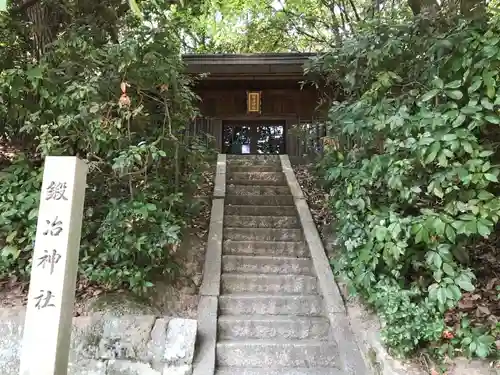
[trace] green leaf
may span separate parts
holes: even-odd
[[[439,89],[443,89],[444,88],[444,84],[443,80],[439,78],[435,78],[432,82],[433,85]]]
[[[449,285],[448,288],[451,292],[455,300],[460,300],[462,296],[462,294],[459,288],[455,285]]]
[[[426,102],[430,100],[436,96],[440,91],[439,89],[434,89],[429,91],[423,95],[422,94],[421,101]]]
[[[375,235],[376,239],[380,242],[384,241],[385,238],[387,233],[387,228],[385,227],[379,226],[375,228]]]
[[[429,240],[429,235],[428,231],[422,224],[418,224],[416,228],[415,241],[417,244],[421,242],[428,242]]]
[[[437,294],[437,298],[440,304],[444,305],[446,303],[447,297],[446,289],[441,287],[441,288],[438,289]]]
[[[477,223],[477,230],[480,235],[484,237],[488,237],[491,233],[491,229],[480,220]]]
[[[443,261],[441,257],[438,253],[433,252],[432,255],[433,265],[438,269],[440,269],[443,263]]]
[[[446,224],[442,221],[440,217],[436,217],[433,223],[433,224],[435,231],[436,234],[441,235],[444,233]]]
[[[444,196],[443,190],[442,190],[441,186],[436,183],[432,191],[435,196],[442,199]]]
[[[430,146],[429,151],[429,152],[425,160],[425,164],[428,164],[435,160],[436,157],[438,152],[440,149],[440,144],[439,142],[435,142]]]
[[[464,275],[463,274],[461,275],[455,279],[455,282],[459,287],[468,292],[471,292],[475,290],[475,287],[472,285],[471,280]]]
[[[462,125],[466,119],[466,115],[462,114],[461,114],[453,121],[452,126],[455,128]]]
[[[41,66],[37,66],[33,68],[32,68],[27,71],[27,78],[30,80],[38,80],[42,78],[43,78],[43,71]]]
[[[483,118],[487,121],[494,124],[500,124],[500,118],[498,116],[494,115],[487,115]]]
[[[450,242],[455,243],[456,238],[456,234],[455,230],[451,225],[447,225],[445,230],[445,234],[447,238]]]
[[[494,154],[494,151],[488,150],[484,150],[486,151],[482,151],[479,155],[481,157],[486,157],[490,156]]]
[[[470,154],[474,153],[473,152],[473,148],[470,142],[464,140],[464,141],[461,142],[461,144],[464,149],[464,151]]]
[[[482,335],[477,338],[477,340],[478,342],[484,345],[489,346],[493,345],[495,343],[495,339],[493,336],[489,335]]]
[[[483,76],[483,81],[486,87],[488,97],[492,99],[495,95],[495,84],[496,86],[495,78],[496,72],[490,71],[484,71]]]
[[[484,176],[485,179],[492,182],[498,182],[498,179],[496,175],[491,173],[485,173]]]
[[[17,234],[17,231],[14,231],[12,232],[7,236],[5,240],[7,243],[11,243],[13,241]]]
[[[462,83],[460,80],[456,80],[446,84],[445,88],[446,87],[448,89],[459,89],[457,88],[461,87]]]
[[[485,359],[491,352],[491,351],[490,347],[481,343],[478,343],[475,350],[475,354],[480,358]]]
[[[143,15],[136,1],[137,0],[128,0],[129,4],[130,7],[132,11],[135,15],[141,19],[143,19]]]
[[[472,115],[478,112],[478,108],[477,108],[473,106],[464,106],[466,107],[462,107],[460,111],[465,114]]]
[[[451,90],[446,90],[445,92],[447,96],[455,100],[459,100],[463,98],[463,94],[462,92],[458,90],[454,90],[450,91]]]
[[[17,247],[10,245],[4,246],[1,253],[2,257],[6,257],[6,258],[10,256],[15,259],[17,259],[20,253],[20,249],[17,248]]]
[[[445,153],[443,152],[441,152],[438,157],[438,164],[443,167],[449,166],[448,165],[448,160]]]
[[[494,195],[488,191],[482,190],[478,193],[477,198],[483,201],[486,201],[494,198]]]
[[[482,84],[482,78],[478,76],[475,76],[471,85],[469,86],[468,91],[470,93],[472,93],[478,90]]]
[[[37,217],[38,211],[38,210],[39,209],[35,208],[31,210],[28,215],[28,220],[31,220]]]
[[[444,272],[445,273],[450,276],[455,276],[455,271],[451,265],[447,263],[444,263],[442,268]]]
[[[494,108],[493,104],[487,99],[489,98],[483,97],[481,100],[481,104],[484,108],[489,110],[493,110]]]
[[[451,141],[457,139],[457,135],[454,133],[451,133],[447,134],[442,137],[443,141]]]

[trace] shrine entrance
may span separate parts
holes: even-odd
[[[246,121],[223,121],[223,152],[227,154],[286,154],[286,121],[276,121],[269,120],[265,121],[257,120],[248,120]]]
[[[186,72],[193,78],[192,87],[196,97],[196,105],[199,110],[198,116],[186,127],[185,133],[186,137],[206,135],[207,144],[214,148],[219,152],[229,154],[287,154],[293,158],[317,153],[321,146],[321,138],[326,135],[326,127],[319,126],[328,115],[328,98],[335,97],[337,91],[325,94],[326,82],[318,81],[318,77],[312,72],[305,73],[304,67],[315,54],[295,53],[272,53],[268,54],[201,54],[183,55],[183,60],[186,65]]]

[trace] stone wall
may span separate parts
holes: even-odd
[[[68,375],[191,375],[197,328],[197,320],[162,317],[151,315],[127,315],[118,317],[107,314],[96,313],[92,315],[74,318],[68,371]],[[18,375],[24,316],[24,309],[0,309],[0,375]],[[43,336],[39,344],[43,346]]]

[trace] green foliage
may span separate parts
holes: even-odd
[[[494,333],[483,327],[475,327],[471,325],[470,320],[466,317],[462,317],[459,328],[456,331],[450,341],[439,347],[440,353],[453,357],[455,349],[459,348],[468,357],[476,356],[480,358],[486,358],[494,353],[496,349],[495,338]]]
[[[392,279],[382,280],[376,284],[372,295],[374,304],[378,311],[385,325],[382,338],[389,347],[398,355],[406,355],[414,351],[415,347],[415,343],[421,342],[434,341],[440,338],[444,328],[443,320],[436,314],[436,306],[422,295],[422,291],[415,287],[408,289],[402,289]]]
[[[184,74],[180,54],[180,43],[171,13],[152,5],[141,8],[145,21],[155,20],[159,26],[152,28],[131,15],[116,22],[120,27],[119,43],[95,37],[100,34],[100,26],[72,24],[47,48],[39,61],[28,58],[30,46],[15,42],[27,28],[23,20],[4,20],[0,25],[0,35],[10,35],[9,44],[1,46],[9,57],[0,63],[0,115],[4,143],[17,150],[14,162],[3,170],[0,191],[0,279],[15,275],[24,280],[28,274],[35,232],[43,159],[45,155],[78,155],[89,163],[89,173],[87,178],[86,203],[80,259],[80,270],[83,277],[111,288],[127,287],[137,292],[144,292],[160,274],[173,274],[178,269],[172,257],[181,239],[183,230],[195,203],[190,198],[199,181],[200,173],[213,153],[204,139],[186,136],[184,130],[195,114],[195,97],[188,87],[190,82]]]
[[[384,337],[388,345],[398,354],[408,354],[427,343],[437,341],[443,328],[443,313],[458,304],[463,292],[474,291],[475,277],[467,262],[466,246],[476,238],[489,237],[500,216],[500,198],[496,193],[500,169],[496,163],[500,118],[500,25],[497,19],[491,19],[489,24],[476,25],[451,18],[437,17],[431,30],[413,21],[392,24],[390,20],[380,23],[368,23],[341,46],[317,61],[311,68],[328,73],[329,79],[341,83],[345,90],[346,102],[334,104],[330,111],[330,135],[340,137],[340,142],[331,142],[318,169],[329,183],[331,209],[335,216],[343,251],[336,270],[346,276],[351,286],[376,307],[385,324]],[[480,343],[491,339],[458,341],[465,353],[480,356],[489,353]]]
[[[14,272],[25,278],[29,275],[29,261],[34,243],[34,236],[36,229],[40,191],[42,179],[41,169],[35,167],[21,155],[14,163],[2,171],[2,183],[0,187],[0,226],[2,237],[0,241],[1,250],[0,257],[0,275],[7,276]]]

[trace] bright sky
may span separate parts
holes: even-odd
[[[283,4],[284,5],[286,0],[273,0],[271,5],[275,10],[279,10],[283,8]],[[222,14],[219,12],[217,12],[215,16],[215,18],[217,22],[221,21],[222,17]],[[1,2],[3,0],[0,0],[0,4]]]

